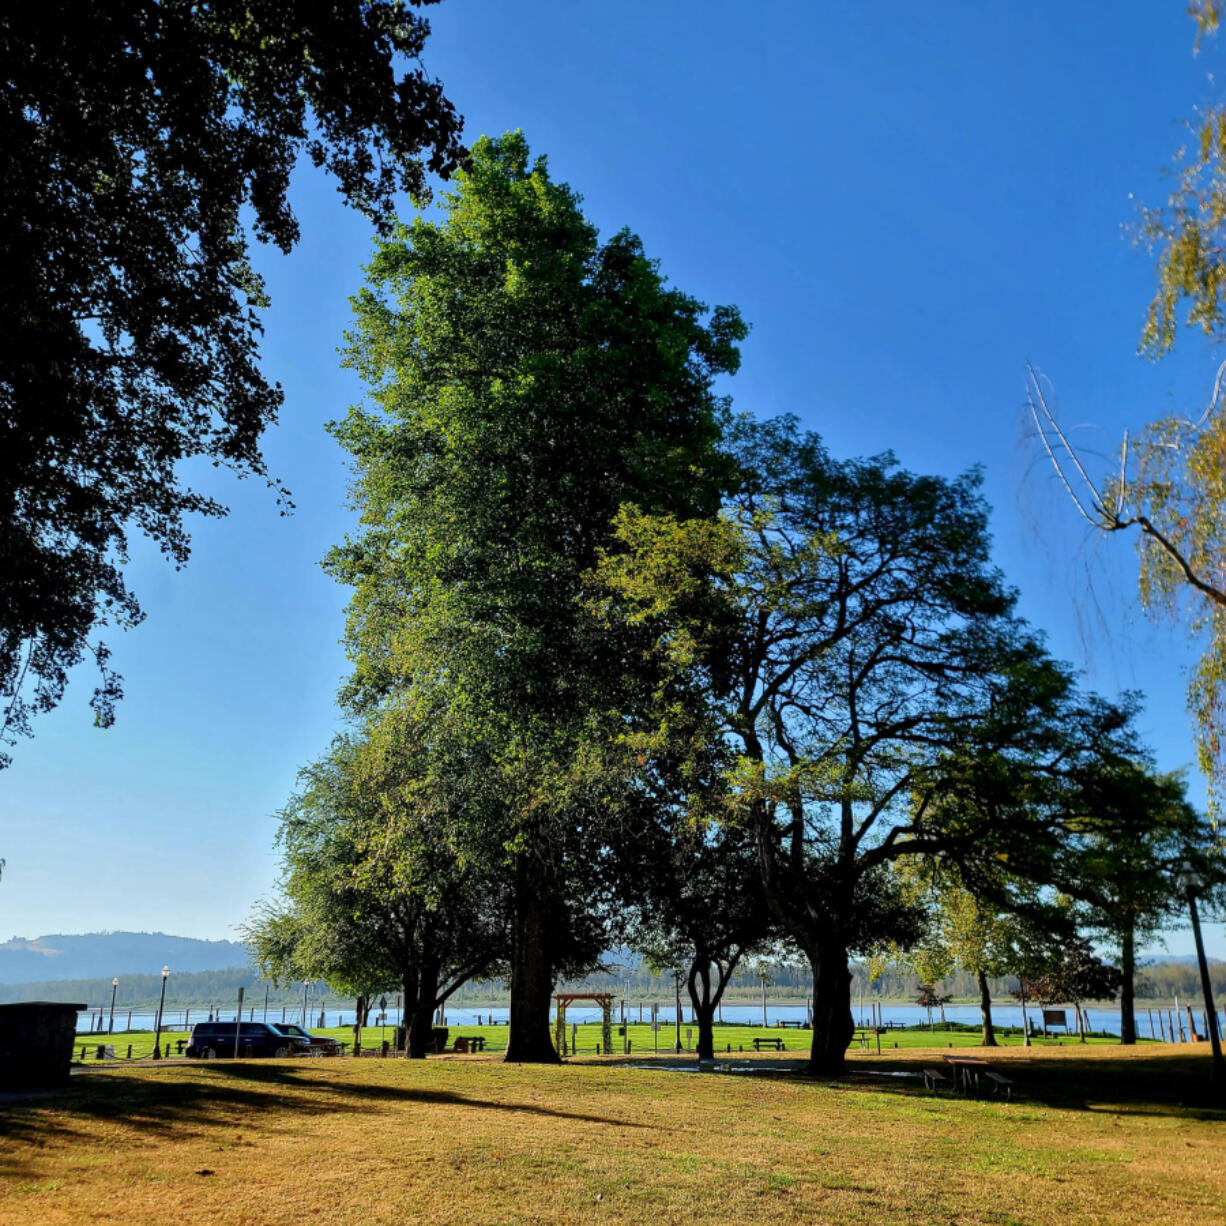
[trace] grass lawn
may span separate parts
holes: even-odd
[[[87,1068],[63,1092],[0,1101],[0,1223],[60,1224],[289,1223],[567,1223],[873,1223],[1207,1223],[1226,1220],[1226,1113],[1207,1106],[1208,1055],[1204,1047],[1073,1045],[1038,1049],[1006,1048],[988,1055],[1016,1081],[1015,1102],[928,1095],[913,1074],[938,1062],[945,1048],[854,1055],[848,1079],[819,1083],[787,1073],[787,1058],[746,1057],[754,1065],[778,1063],[778,1075],[674,1072],[613,1059],[581,1058],[561,1067],[509,1066],[490,1056],[445,1056],[418,1063],[402,1060],[247,1061]]]
[[[752,1051],[754,1037],[782,1040],[785,1052],[807,1053],[811,1040],[810,1030],[728,1024],[714,1026],[714,1040],[718,1054],[743,1048]],[[890,1031],[881,1035],[882,1052],[920,1047],[977,1046],[981,1037],[978,1027],[953,1025],[947,1032],[938,1024],[934,1034],[925,1026]],[[151,1030],[106,1034],[80,1034],[76,1041],[75,1055],[79,1058],[84,1047],[88,1064],[100,1043],[113,1045],[118,1058],[125,1059],[130,1045],[133,1059],[150,1056],[155,1038]],[[631,1054],[655,1054],[673,1052],[676,1038],[671,1023],[653,1035],[649,1023],[628,1025]],[[483,1036],[489,1052],[505,1051],[508,1030],[506,1026],[449,1025],[449,1044],[458,1036]],[[594,1055],[602,1037],[599,1023],[579,1024],[577,1038],[579,1055]],[[393,1039],[393,1028],[372,1026],[363,1029],[362,1042],[365,1048],[377,1048],[383,1039]],[[311,1028],[313,1033],[352,1043],[352,1027]],[[182,1030],[162,1033],[162,1049],[174,1053],[187,1036]],[[997,1039],[1003,1046],[1022,1046],[1021,1032],[1000,1030]],[[682,1025],[682,1046],[692,1051],[697,1041],[697,1026]],[[1032,1040],[1036,1046],[1075,1044],[1078,1039],[1064,1036]],[[1090,1038],[1087,1043],[1118,1046],[1118,1038]],[[622,1038],[614,1025],[614,1054],[622,1054]],[[870,1039],[870,1048],[875,1052],[875,1040]]]

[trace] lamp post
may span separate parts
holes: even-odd
[[[119,982],[118,978],[114,977],[112,981],[112,999],[111,1003],[108,1030],[108,1034],[113,1034],[115,1001],[117,989]]]
[[[163,1058],[160,1049],[160,1031],[162,1023],[163,1012],[167,981],[170,971],[168,966],[164,965],[161,971],[161,994],[158,1009],[155,1028],[155,1043],[152,1056],[156,1060]]]
[[[308,1006],[307,1002],[310,988],[312,981],[308,980],[304,982],[303,1020],[302,1025],[304,1029],[309,1029],[308,1022]]]
[[[1204,883],[1192,864],[1185,860],[1178,876],[1179,883],[1183,886],[1190,913],[1206,1011],[1206,1020],[1211,1044],[1213,1061],[1213,1080],[1220,1090],[1226,1086],[1226,1069],[1224,1065],[1216,1013],[1208,967],[1203,945],[1195,893]]]

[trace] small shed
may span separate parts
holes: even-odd
[[[36,1001],[0,1005],[0,1089],[55,1087],[68,1084],[78,1014],[88,1006],[76,1003]]]

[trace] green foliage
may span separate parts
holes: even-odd
[[[288,252],[300,233],[286,196],[291,169],[301,154],[334,174],[348,202],[385,225],[397,189],[424,196],[427,170],[447,175],[464,156],[455,110],[420,66],[399,72],[398,62],[418,60],[430,27],[401,0],[374,0],[302,10],[293,5],[92,0],[81,4],[7,5],[0,18],[5,209],[0,244],[5,272],[6,320],[0,358],[0,611],[0,747],[29,730],[31,717],[59,702],[70,668],[91,652],[103,675],[92,701],[98,724],[110,724],[122,686],[103,644],[87,645],[95,627],[135,625],[143,614],[124,577],[130,531],[143,532],[179,567],[189,555],[185,516],[225,514],[221,503],[180,483],[179,462],[199,458],[271,481],[284,503],[289,496],[268,473],[258,445],[264,429],[275,421],[283,396],[258,370],[259,311],[268,305],[263,283],[249,263],[249,233]]]
[[[276,983],[323,978],[335,993],[369,997],[380,992],[402,990],[412,1006],[424,992],[429,1012],[467,979],[494,970],[506,953],[506,904],[496,885],[461,865],[447,839],[447,825],[418,787],[421,755],[374,732],[364,740],[338,738],[328,755],[300,774],[300,788],[282,814],[279,839],[285,855],[284,902],[263,906],[243,932],[264,974]]]
[[[928,908],[929,921],[920,942],[909,952],[891,948],[886,960],[911,966],[924,982],[937,983],[956,970],[990,979],[1003,977],[1019,968],[1018,948],[1025,938],[1025,923],[967,890],[954,867],[933,858],[904,858],[895,867],[912,897]],[[1031,883],[1013,883],[1015,891],[1020,890],[1030,903],[1038,889]]]
[[[1194,864],[1210,884],[1221,877],[1222,868],[1211,827],[1186,800],[1186,781],[1180,773],[1157,773],[1147,763],[1126,759],[1102,761],[1085,779],[1082,800],[1084,814],[1077,826],[1078,844],[1070,850],[1076,860],[1069,888],[1088,909],[1089,924],[1118,944],[1124,936],[1146,943],[1187,908],[1178,876],[1185,861]]]
[[[1198,731],[1198,762],[1210,784],[1211,804],[1216,815],[1221,803],[1221,781],[1226,775],[1226,740],[1223,736],[1223,712],[1226,707],[1226,416],[1219,400],[1221,370],[1209,408],[1195,421],[1171,416],[1153,421],[1125,445],[1118,473],[1108,480],[1102,526],[1110,530],[1139,526],[1140,594],[1146,608],[1183,620],[1204,649],[1188,686],[1188,703]],[[1165,206],[1142,209],[1137,238],[1157,253],[1156,287],[1141,338],[1141,350],[1156,358],[1173,348],[1180,322],[1179,307],[1187,303],[1185,322],[1212,337],[1221,336],[1226,317],[1226,104],[1219,102],[1204,108],[1190,128],[1188,143],[1177,152],[1173,188]],[[1203,37],[1217,34],[1221,15],[1220,0],[1193,0],[1187,10],[1197,23],[1197,49]]]
[[[725,773],[725,823],[746,829],[755,843],[771,916],[814,964],[821,1017],[815,1030],[815,1062],[832,1071],[841,1064],[847,999],[847,955],[892,940],[905,948],[920,936],[922,910],[889,869],[894,860],[921,855],[949,861],[983,897],[1010,893],[1010,881],[1047,879],[1071,812],[1066,777],[1074,767],[1128,735],[1126,714],[1096,701],[1078,701],[1067,672],[1048,659],[1035,635],[1013,615],[1013,596],[989,562],[986,517],[975,472],[953,482],[902,472],[889,456],[841,462],[787,421],[739,424],[729,439],[742,479],[726,505],[724,530],[687,530],[669,518],[621,517],[619,546],[598,567],[607,615],[649,633],[658,669],[685,676],[678,689],[704,702],[709,724],[736,757]]]
[[[422,787],[446,800],[449,837],[460,859],[515,878],[517,951],[534,964],[513,967],[513,985],[545,1007],[554,969],[592,965],[603,944],[595,918],[607,891],[601,861],[629,802],[634,749],[627,738],[646,679],[626,640],[599,625],[585,598],[585,576],[614,538],[613,521],[623,505],[686,519],[714,515],[729,469],[714,448],[725,409],[711,389],[717,374],[734,372],[745,327],[730,307],[711,310],[667,285],[637,238],[624,230],[602,244],[570,188],[555,182],[518,133],[478,142],[438,221],[417,220],[380,244],[370,265],[345,359],[367,384],[369,398],[332,429],[354,460],[361,532],[329,555],[330,572],[353,588],[345,640],[355,669],[341,697],[356,716],[391,721],[428,749]]]

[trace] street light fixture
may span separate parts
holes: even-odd
[[[155,1043],[152,1055],[153,1059],[158,1060],[162,1058],[160,1047],[160,1037],[167,980],[170,973],[169,967],[165,964],[161,971],[161,993],[156,1020],[155,1033]]]
[[[112,997],[108,1029],[108,1034],[113,1034],[115,1001],[118,984],[120,983],[118,977],[114,977],[112,981]]]
[[[1224,1064],[1216,1013],[1208,967],[1204,949],[1195,894],[1203,885],[1203,880],[1189,861],[1185,860],[1178,875],[1177,879],[1184,890],[1190,913],[1199,967],[1206,1012],[1206,1021],[1212,1049],[1213,1063],[1213,1080],[1219,1088],[1226,1087],[1226,1068]]]

